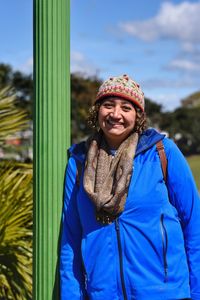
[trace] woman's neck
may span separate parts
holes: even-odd
[[[118,141],[112,140],[108,138],[105,137],[106,141],[108,145],[111,150],[117,150],[123,141]]]

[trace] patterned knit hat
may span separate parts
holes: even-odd
[[[141,89],[139,85],[127,75],[123,75],[116,77],[112,77],[106,80],[100,87],[97,94],[97,99],[96,97],[95,103],[98,101],[103,99],[107,97],[114,96],[121,97],[132,102],[137,106],[143,111],[144,111],[144,94]]]

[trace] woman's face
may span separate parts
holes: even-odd
[[[121,143],[125,140],[132,131],[135,125],[136,117],[136,112],[133,105],[128,101],[122,98],[114,97],[109,97],[104,100],[100,106],[98,114],[98,120],[100,128],[101,128],[110,147],[114,149],[118,148]]]

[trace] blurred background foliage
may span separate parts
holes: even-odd
[[[28,75],[18,71],[14,71],[10,65],[1,63],[0,66],[0,300],[11,299],[32,299],[32,207],[33,203],[32,196],[32,138],[33,84],[32,75]],[[200,90],[182,100],[180,107],[172,111],[165,111],[162,105],[157,103],[151,99],[146,98],[145,101],[149,127],[153,127],[162,132],[164,132],[175,141],[185,156],[186,156],[191,167],[199,189],[200,187]],[[92,132],[87,126],[87,121],[88,109],[92,104],[95,98],[98,88],[101,83],[101,79],[94,77],[87,77],[82,74],[71,74],[71,132],[72,144],[84,139]]]

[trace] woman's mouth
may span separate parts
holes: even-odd
[[[115,121],[110,119],[108,119],[107,122],[109,125],[114,126],[121,126],[122,124],[122,122]]]

